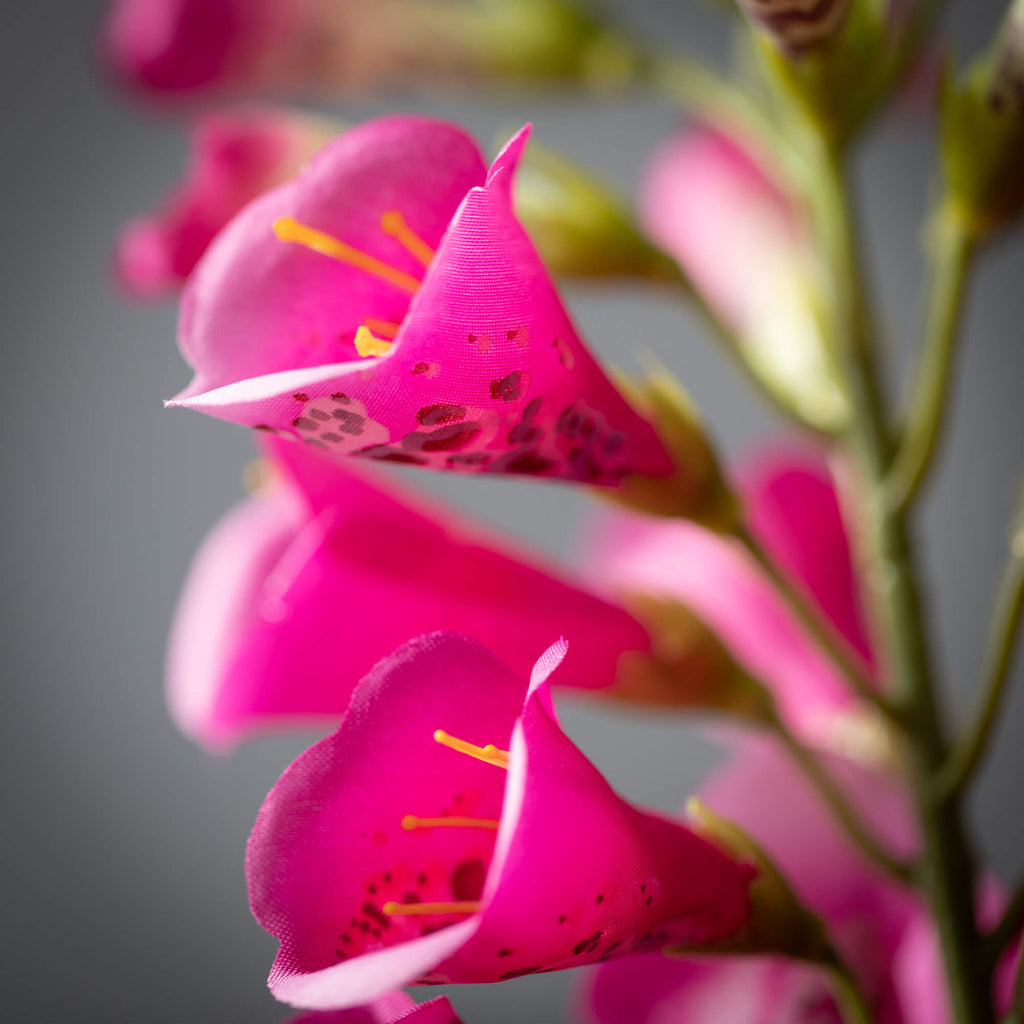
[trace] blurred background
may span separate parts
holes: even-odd
[[[262,796],[311,737],[256,741],[221,759],[204,754],[175,732],[162,704],[162,657],[171,610],[192,554],[207,529],[242,494],[241,471],[253,454],[247,431],[161,406],[190,376],[174,345],[175,309],[132,305],[116,294],[109,281],[109,247],[120,222],[149,208],[180,173],[186,140],[179,124],[134,105],[105,82],[93,54],[101,0],[46,0],[7,7],[0,36],[3,109],[3,299],[5,415],[10,431],[2,452],[2,764],[3,1014],[14,1021],[276,1022],[288,1016],[263,987],[276,944],[249,917],[242,868],[244,844]],[[1006,524],[1022,463],[1024,356],[1024,239],[1020,232],[987,255],[972,291],[950,443],[924,517],[930,601],[953,703],[965,708],[1005,547]],[[778,432],[765,408],[669,297],[607,287],[567,289],[583,333],[607,360],[628,366],[637,347],[651,348],[685,380],[728,454],[741,456]],[[493,102],[438,98],[340,105],[350,121],[400,107],[445,115],[465,123],[485,143],[530,118],[540,141],[556,145],[631,191],[652,148],[678,124],[668,105],[635,99],[599,105],[576,99],[525,96]],[[919,108],[893,114],[863,151],[860,169],[875,279],[892,339],[911,339],[919,319],[920,222],[930,188],[933,124]],[[717,757],[713,744],[689,725],[562,701],[567,730],[626,796],[674,810]],[[569,561],[586,502],[568,488],[422,474],[413,481]],[[1020,783],[1024,762],[1024,693],[1017,692],[973,809],[984,847],[1003,876],[1016,875],[1024,846]],[[451,994],[469,1024],[559,1020],[570,997],[571,977],[551,975],[509,982],[500,992],[472,986]],[[622,0],[620,13],[656,39],[711,58],[726,51],[722,23],[698,0]],[[1002,6],[997,0],[961,0],[948,21],[957,56],[969,56],[989,38]],[[896,368],[907,362],[905,343],[889,353]]]

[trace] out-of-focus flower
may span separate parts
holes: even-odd
[[[915,893],[866,862],[850,845],[814,789],[783,754],[765,741],[750,741],[738,747],[729,763],[705,788],[701,798],[718,813],[735,822],[758,841],[786,875],[805,904],[822,917],[834,943],[853,968],[876,1013],[879,1024],[896,1024],[905,1020],[895,997],[892,962],[910,922],[926,915]],[[720,1018],[734,1024],[749,1024],[769,1020],[840,1024],[842,1019],[825,975],[807,965],[774,958],[741,961],[725,958],[697,961],[647,957],[601,966],[587,993],[591,1019],[599,1024],[662,1024]],[[912,853],[917,843],[910,806],[897,780],[836,756],[824,762],[829,772],[875,831],[900,852]]]
[[[337,132],[337,126],[326,120],[280,108],[249,108],[203,115],[192,128],[190,161],[182,180],[155,212],[131,221],[121,230],[116,247],[116,272],[121,284],[131,295],[145,300],[176,294],[217,232],[248,202],[297,173],[303,164]]]
[[[185,287],[180,332],[181,351],[197,373],[189,387],[169,404],[196,409],[247,426],[298,438],[327,452],[454,471],[538,475],[614,487],[632,474],[663,478],[678,515],[717,503],[721,481],[707,472],[706,449],[669,453],[650,423],[631,407],[580,340],[541,260],[511,209],[512,177],[528,133],[517,134],[487,172],[476,144],[459,129],[443,122],[403,117],[372,121],[343,135],[317,157],[302,175],[248,205],[212,243]]]
[[[822,330],[822,283],[809,227],[795,200],[774,179],[765,161],[760,161],[737,139],[708,129],[679,135],[667,143],[653,158],[641,191],[640,218],[651,238],[676,259],[711,307],[736,336],[742,358],[766,388],[785,406],[817,429],[837,430],[847,418],[848,407],[833,371]]]
[[[573,645],[558,679],[565,686],[608,689],[642,671],[651,642],[645,629],[627,612],[600,599],[465,520],[419,496],[396,490],[364,471],[326,461],[306,447],[271,438],[263,445],[274,471],[266,487],[231,512],[205,541],[186,583],[172,631],[168,663],[169,702],[181,729],[211,747],[229,744],[255,729],[341,719],[356,683],[381,658],[410,637],[441,629],[461,631],[478,637],[524,678],[555,628]],[[678,687],[684,691],[694,670],[682,666]],[[706,681],[693,679],[695,691]]]
[[[419,1004],[403,992],[395,990],[367,1005],[338,1010],[312,1012],[290,1020],[288,1024],[462,1024],[447,998],[441,997]]]
[[[692,609],[720,638],[737,661],[770,689],[786,722],[800,734],[834,744],[872,742],[872,734],[855,726],[843,713],[855,709],[855,700],[846,682],[808,636],[748,554],[736,543],[693,524],[622,515],[598,520],[582,560],[593,583],[621,601],[630,593],[675,600]],[[831,474],[817,455],[795,451],[779,452],[753,463],[741,473],[740,491],[747,497],[748,523],[763,545],[808,591],[826,617],[870,665],[870,653],[850,547]]]
[[[576,4],[565,0],[287,0],[114,0],[105,22],[102,40],[103,58],[124,83],[151,96],[176,97],[240,91],[315,91],[361,90],[417,84],[578,80],[593,85],[618,84],[632,73],[633,58],[630,48]]]
[[[276,997],[311,1009],[357,1005],[399,985],[421,982],[488,982],[578,965],[675,943],[710,943],[732,935],[747,921],[750,872],[684,826],[626,804],[562,732],[554,716],[546,680],[566,652],[562,641],[539,658],[528,687],[489,652],[463,637],[435,633],[401,647],[359,684],[340,731],[310,749],[289,768],[267,798],[250,839],[247,862],[251,906],[257,919],[282,942],[269,982]]]

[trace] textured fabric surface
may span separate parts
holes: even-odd
[[[264,804],[250,840],[247,862],[251,904],[258,921],[282,942],[269,982],[278,999],[313,1008],[343,1007],[368,1001],[398,985],[420,982],[491,982],[543,971],[587,964],[619,954],[679,942],[708,942],[733,934],[747,920],[749,872],[680,824],[636,809],[619,798],[553,720],[546,679],[564,653],[564,640],[543,658],[529,686],[474,641],[448,634],[435,634],[407,644],[360,682],[340,731],[308,750],[287,770]],[[507,770],[435,740],[435,729],[482,748],[507,750]],[[397,913],[389,902],[405,905],[457,902],[455,908],[413,914]],[[437,826],[436,819],[451,816],[454,828]],[[474,826],[468,819],[491,821],[492,826]]]
[[[196,375],[189,387],[169,404],[200,410],[249,427],[301,439],[325,452],[455,471],[538,475],[613,486],[630,474],[666,475],[673,464],[650,424],[631,408],[579,339],[553,283],[511,207],[511,179],[528,134],[524,128],[486,171],[476,145],[460,130],[443,122],[407,117],[375,120],[346,133],[323,151],[303,174],[248,206],[220,235],[201,260],[184,293],[179,342]]]

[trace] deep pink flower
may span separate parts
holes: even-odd
[[[312,1012],[290,1020],[288,1024],[462,1024],[447,998],[442,997],[418,1004],[404,992],[393,991],[367,1005],[340,1010]]]
[[[519,132],[487,171],[475,142],[453,125],[419,118],[395,117],[369,122],[339,137],[300,176],[248,205],[210,246],[185,288],[180,333],[181,350],[196,372],[193,382],[172,402],[248,426],[299,438],[325,451],[463,472],[527,473],[613,486],[630,474],[667,475],[673,463],[650,425],[631,408],[582,344],[539,257],[513,212],[509,189],[528,131]]]
[[[172,631],[168,662],[169,701],[182,730],[212,747],[232,743],[252,729],[314,719],[337,722],[347,707],[354,684],[381,658],[411,636],[442,629],[472,633],[494,650],[523,678],[529,673],[534,653],[549,642],[552,629],[560,629],[573,645],[558,680],[573,687],[610,687],[617,681],[620,655],[649,648],[647,632],[627,613],[572,584],[451,511],[389,486],[361,467],[331,463],[308,448],[279,439],[267,439],[263,450],[276,470],[274,483],[233,510],[210,536],[199,553],[184,590]]]
[[[843,678],[809,638],[765,576],[739,544],[688,522],[658,520],[624,513],[604,513],[582,559],[593,581],[612,593],[637,592],[676,599],[694,610],[723,640],[735,658],[773,691],[784,718],[799,732],[818,739],[831,735],[837,712],[853,707],[855,698]],[[778,561],[803,585],[835,627],[866,660],[870,654],[851,553],[832,477],[823,462],[810,451],[776,452],[752,464],[741,475],[740,490],[746,498],[749,526]]]
[[[784,754],[763,740],[740,745],[725,768],[700,794],[711,809],[738,824],[759,842],[783,871],[803,901],[823,918],[837,947],[853,967],[872,1004],[878,1024],[906,1024],[896,996],[892,962],[911,922],[927,917],[916,894],[865,861],[849,843],[816,792]],[[778,958],[687,960],[646,957],[602,966],[592,979],[587,998],[590,1019],[599,1024],[662,1024],[719,1019],[739,1024],[785,1021],[804,1024],[842,1024],[826,975],[810,967]],[[913,852],[917,844],[911,810],[899,783],[892,777],[837,757],[826,760],[827,768],[877,834],[904,855]]]
[[[792,197],[779,187],[764,161],[740,141],[715,130],[705,129],[676,136],[654,155],[641,189],[640,218],[650,237],[675,258],[720,317],[736,333],[743,356],[768,389],[815,426],[833,430],[846,416],[846,402],[837,385],[824,346],[819,319],[822,302],[816,252],[806,220]]]
[[[488,982],[589,963],[674,942],[703,943],[733,935],[747,920],[750,872],[684,826],[625,804],[560,729],[548,693],[547,678],[566,653],[562,641],[539,658],[529,687],[489,652],[466,638],[436,633],[401,647],[359,684],[341,728],[296,760],[269,795],[256,821],[247,856],[250,901],[257,920],[282,942],[269,981],[276,997],[311,1009],[358,1005],[394,987],[415,982]]]
[[[123,287],[133,296],[149,300],[177,292],[217,232],[248,202],[292,176],[333,135],[334,127],[329,121],[279,108],[250,108],[207,114],[196,121],[192,130],[190,162],[180,183],[155,212],[126,223],[119,236],[116,251],[116,273]]]

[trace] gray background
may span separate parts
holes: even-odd
[[[183,136],[173,123],[144,115],[102,85],[90,56],[99,3],[43,1],[5,6],[1,62],[3,116],[3,286],[4,374],[2,666],[4,674],[0,784],[3,834],[2,995],[5,1019],[24,1021],[273,1022],[288,1016],[263,989],[274,946],[249,917],[241,868],[244,840],[262,797],[305,738],[257,742],[224,759],[210,759],[174,732],[162,705],[161,662],[169,615],[189,559],[204,532],[240,494],[240,469],[251,456],[246,432],[197,416],[162,411],[160,400],[176,392],[189,376],[174,347],[174,311],[126,305],[108,286],[108,247],[118,223],[149,206],[174,179],[183,159]],[[955,432],[925,519],[930,588],[947,677],[965,703],[1003,550],[1005,525],[1021,463],[1024,247],[1019,236],[988,255],[970,302],[970,338],[956,391]],[[741,453],[773,423],[676,306],[662,297],[568,290],[584,331],[607,358],[627,364],[631,348],[648,345],[683,376],[730,453]],[[908,337],[917,321],[919,219],[929,190],[930,127],[915,114],[892,118],[866,151],[862,166],[877,279],[893,337]],[[657,102],[619,102],[602,109],[578,102],[522,98],[494,104],[427,101],[403,104],[463,119],[484,140],[531,117],[539,137],[593,163],[627,188],[634,184],[647,152],[675,125],[675,113]],[[564,716],[570,732],[627,795],[673,809],[714,759],[712,744],[676,724],[568,706]],[[416,480],[558,555],[568,555],[584,502],[566,488],[421,477]],[[1024,844],[1019,780],[1024,707],[1019,692],[975,808],[981,835],[998,871],[1015,874]],[[556,1020],[569,985],[563,975],[454,994],[469,1023]],[[622,3],[644,28],[701,53],[723,49],[715,22],[696,2]],[[953,30],[960,54],[971,53],[992,28],[999,3],[961,2]],[[346,106],[350,119],[384,111],[386,104]]]

